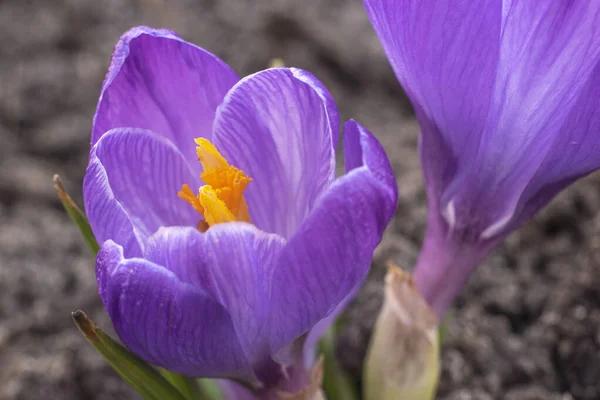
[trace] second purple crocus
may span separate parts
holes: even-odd
[[[102,245],[95,264],[100,295],[119,336],[130,350],[151,363],[185,375],[236,378],[257,387],[296,391],[304,383],[289,373],[311,366],[316,336],[348,300],[367,273],[374,250],[394,212],[398,191],[388,160],[379,142],[364,128],[352,120],[344,124],[345,176],[335,178],[335,152],[340,127],[337,108],[327,89],[310,73],[294,68],[268,69],[240,80],[233,70],[211,53],[186,42],[169,31],[140,27],[127,32],[117,45],[102,91],[94,120],[90,159],[84,182],[85,207],[96,238]]]
[[[440,316],[444,314],[472,271],[504,237],[520,226],[542,208],[561,190],[576,180],[600,167],[600,2],[592,0],[554,0],[532,1],[510,0],[440,0],[363,0],[370,18],[398,78],[412,102],[422,130],[420,149],[427,190],[429,211],[425,242],[414,273],[414,278],[423,294]]]

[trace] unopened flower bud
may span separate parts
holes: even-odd
[[[439,375],[439,353],[438,320],[436,315],[420,294],[409,274],[394,266],[390,266],[385,281],[385,300],[374,330],[365,367],[365,399],[370,400],[429,400],[434,397]]]

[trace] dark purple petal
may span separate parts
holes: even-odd
[[[293,234],[334,178],[335,170],[334,146],[338,140],[339,116],[332,98],[325,88],[309,73],[298,69],[277,68],[260,72],[243,79],[229,92],[216,117],[213,134],[213,141],[231,163],[246,172],[253,180],[245,191],[252,223],[261,229],[288,238]]]
[[[132,222],[126,211],[115,196],[109,182],[106,170],[96,156],[96,151],[92,150],[89,163],[85,175],[83,185],[83,195],[85,210],[97,242],[101,244],[112,238],[116,240],[123,246],[125,255],[129,257],[137,257],[141,255],[141,244]]]
[[[307,336],[304,345],[304,363],[306,368],[311,368],[314,363],[317,352],[317,346],[320,339],[335,321],[354,297],[360,284],[354,290],[347,295],[337,306],[335,310],[326,317],[314,325]],[[344,157],[346,173],[360,167],[364,164],[363,157],[363,145],[360,139],[361,132],[364,128],[352,120],[345,124],[345,134],[347,138],[344,142]],[[383,171],[382,178],[390,186],[396,188],[392,175],[387,174],[387,158],[381,146],[373,146],[374,152],[373,160],[375,164],[379,160],[386,160],[381,167],[373,169],[376,170],[380,169]],[[366,141],[371,140],[371,134],[365,130],[364,139]],[[368,146],[367,142],[364,146]],[[395,195],[397,199],[397,191]]]
[[[337,319],[353,299],[361,285],[359,284],[345,297],[329,315],[318,322],[312,327],[306,336],[303,346],[303,364],[306,369],[309,370],[314,366],[318,352],[318,348],[319,342],[328,329],[334,324]]]
[[[202,136],[210,139],[213,121],[216,110],[228,91],[239,79],[235,72],[216,56],[205,50],[184,41],[168,30],[157,30],[146,27],[136,27],[124,34],[116,46],[108,73],[104,82],[94,121],[92,133],[92,144],[96,143],[104,133],[114,128],[127,127],[147,129],[172,141],[199,172],[201,167],[196,161],[194,138]]]
[[[363,159],[363,147],[370,148],[369,142],[373,139],[372,134],[363,127],[351,119],[345,125],[344,156],[345,167],[346,173],[361,167],[365,163]],[[336,309],[323,319],[316,324],[310,331],[306,338],[304,345],[304,363],[306,368],[311,368],[315,360],[317,343],[320,339],[350,302],[356,294],[359,284],[337,305]],[[372,150],[366,153],[372,156],[372,165],[374,171],[383,171],[380,178],[396,191],[394,195],[397,200],[397,188],[393,175],[388,174],[389,170],[387,157],[381,146],[377,142],[377,146],[371,146]],[[377,162],[381,160],[381,165],[376,167]],[[362,135],[360,131],[364,131]]]
[[[253,393],[246,387],[234,381],[230,380],[218,380],[216,382],[221,392],[223,399],[248,400],[260,400],[259,395]]]
[[[371,133],[352,120],[345,124],[344,145],[354,148],[358,142],[362,150],[362,166],[351,170],[348,174],[336,180],[285,247],[273,276],[271,313],[274,322],[271,327],[272,337],[271,349],[281,362],[289,362],[281,351],[293,341],[305,333],[318,322],[329,315],[362,281],[368,271],[374,250],[394,213],[397,203],[397,188],[391,167],[383,149]],[[352,162],[350,168],[356,166]]]
[[[281,237],[263,232],[250,224],[242,223],[225,223],[212,226],[205,234],[191,228],[162,228],[149,242],[145,256],[151,261],[169,269],[181,280],[202,288],[228,311],[246,356],[261,379],[278,378],[264,375],[273,374],[269,348],[270,290],[272,272],[284,242]]]
[[[230,377],[252,379],[253,375],[236,335],[232,322],[225,309],[200,288],[182,281],[164,267],[140,258],[124,259],[121,247],[110,240],[102,246],[97,258],[96,270],[100,296],[120,338],[131,351],[151,363],[190,376]]]
[[[84,181],[84,201],[87,214],[94,233],[99,243],[110,239],[123,246],[127,257],[138,256],[143,249],[147,238],[163,226],[195,226],[200,218],[197,212],[176,195],[184,182],[195,186],[199,186],[199,177],[194,176],[182,154],[169,141],[149,131],[134,129],[116,129],[104,134],[91,151],[90,162]]]

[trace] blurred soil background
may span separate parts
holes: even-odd
[[[121,33],[138,24],[174,29],[184,38],[219,55],[243,76],[264,68],[274,56],[315,73],[331,90],[345,119],[353,117],[371,129],[384,144],[396,172],[401,194],[397,216],[376,254],[372,276],[346,315],[350,321],[339,339],[338,353],[346,369],[358,379],[369,333],[381,301],[381,282],[387,259],[409,269],[414,263],[423,233],[426,209],[416,147],[418,128],[412,116],[410,106],[395,79],[367,19],[360,0],[104,0],[0,0],[0,399],[87,399],[91,400],[138,399],[137,395],[120,380],[79,334],[69,317],[72,310],[83,309],[107,331],[111,328],[97,295],[92,256],[55,196],[51,175],[60,173],[68,190],[81,202],[81,183],[87,161],[91,121],[111,52]],[[600,177],[595,174],[560,195],[541,215],[507,240],[477,272],[456,305],[443,357],[444,369],[438,398],[448,400],[587,400],[600,399],[600,228]]]

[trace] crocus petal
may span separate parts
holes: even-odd
[[[558,131],[550,148],[520,199],[518,213],[520,218],[513,222],[513,228],[517,226],[544,206],[562,189],[577,179],[600,168],[600,104],[600,63],[598,63],[573,107],[563,125]]]
[[[479,135],[486,123],[499,54],[499,37],[501,29],[502,3],[496,0],[466,0],[452,1],[420,0],[364,0],[366,10],[394,70],[405,91],[411,99],[420,120],[427,120],[439,130],[423,130],[423,149],[427,151],[425,170],[426,177],[447,183],[448,176],[456,167],[455,163],[460,162],[477,152]],[[462,154],[461,160],[456,160],[447,155]],[[442,142],[442,145],[429,145],[431,141]]]
[[[346,174],[364,164],[363,157],[363,146],[369,146],[368,143],[360,143],[364,140],[375,140],[370,132],[354,121],[350,120],[345,125],[344,155],[345,169]],[[358,291],[359,284],[337,305],[336,309],[323,319],[316,324],[310,331],[306,338],[304,345],[304,359],[305,367],[310,369],[313,366],[316,354],[316,349],[318,342],[322,336],[335,321],[354,297]],[[373,167],[379,160],[382,164],[378,167],[374,167],[372,171],[383,171],[381,178],[386,184],[395,190],[394,196],[397,200],[397,187],[392,175],[388,174],[387,158],[384,152],[378,152],[383,149],[378,144],[372,148],[378,153],[371,159]],[[361,141],[361,132],[364,137]]]
[[[362,150],[362,166],[353,169],[346,175],[335,181],[285,247],[273,275],[271,312],[273,320],[279,322],[271,325],[272,339],[271,350],[282,363],[288,354],[286,347],[294,340],[304,334],[316,323],[329,315],[362,281],[368,271],[374,250],[394,213],[397,202],[397,188],[391,167],[383,149],[371,133],[352,120],[345,125],[344,145],[354,147],[359,143]]]
[[[578,99],[589,94],[588,82],[597,80],[593,75],[600,60],[600,31],[596,28],[600,22],[600,2],[545,1],[534,4],[523,1],[505,1],[503,13],[503,25],[500,55],[495,86],[486,128],[482,135],[474,166],[457,177],[444,196],[456,204],[457,214],[473,215],[474,210],[480,216],[485,209],[490,219],[482,218],[482,237],[487,238],[506,232],[506,228],[515,218],[523,194],[554,144],[564,144],[565,130],[583,130],[582,134],[597,136],[597,131],[589,131],[588,119],[581,120],[579,125],[565,126],[570,114],[584,111],[573,107],[583,105]]]
[[[259,394],[252,393],[249,388],[231,380],[218,380],[216,382],[222,394],[222,398],[226,399],[245,400],[260,400]]]
[[[84,199],[86,211],[95,235],[100,244],[109,238],[125,247],[127,257],[139,255],[148,237],[162,226],[195,226],[199,219],[198,214],[176,195],[184,182],[199,185],[199,178],[193,174],[182,154],[167,140],[149,131],[125,128],[112,130],[102,136],[91,151],[90,162],[84,181]]]
[[[190,161],[196,160],[194,138],[202,136],[210,139],[213,120],[216,110],[228,91],[239,79],[235,72],[213,54],[181,39],[173,32],[166,30],[157,30],[146,27],[136,27],[124,34],[116,46],[107,76],[103,84],[100,98],[94,120],[92,134],[92,144],[96,143],[105,132],[114,128],[129,127],[148,129],[172,141]],[[193,165],[200,171],[199,163]]]
[[[102,164],[98,159],[94,150],[92,150],[88,166],[85,175],[83,185],[83,194],[85,210],[97,242],[102,243],[111,238],[115,238],[123,246],[126,257],[136,257],[141,256],[142,251],[140,242],[136,231],[131,220],[126,211],[115,196],[110,186],[107,174]]]
[[[364,0],[368,15],[399,80],[412,102],[421,126],[422,134],[420,146],[423,169],[428,190],[429,204],[434,213],[440,214],[440,198],[460,170],[468,169],[473,163],[479,147],[479,138],[486,124],[499,57],[502,14],[502,3],[495,0],[440,2],[433,0]]]
[[[334,178],[335,170],[334,146],[337,141],[339,126],[338,113],[330,94],[314,77],[307,72],[296,69],[278,68],[260,72],[242,79],[228,94],[216,117],[213,134],[213,141],[231,163],[244,171],[253,179],[245,193],[252,222],[261,229],[288,238],[292,235]]]
[[[600,2],[545,1],[532,3],[524,1],[460,1],[456,2],[365,0],[368,12],[399,79],[413,102],[423,131],[421,153],[432,212],[441,214],[449,228],[476,239],[486,240],[505,234],[523,221],[521,210],[529,205],[523,192],[538,192],[527,188],[531,183],[554,186],[553,177],[542,172],[543,163],[556,144],[564,144],[565,130],[583,130],[589,135],[588,119],[582,118],[579,99],[589,93],[588,82],[593,78],[600,56],[600,33],[596,28],[600,20]],[[578,124],[567,126],[573,112],[581,118]],[[565,169],[565,175],[573,175],[571,170]]]
[[[204,234],[192,228],[166,228],[159,230],[149,243],[146,257],[151,261],[165,266],[182,279],[193,283],[207,292],[228,311],[246,356],[262,380],[276,377],[270,368],[274,366],[270,359],[269,344],[269,291],[272,272],[284,242],[282,238],[273,234],[268,234],[247,223],[226,223],[213,226]]]
[[[232,377],[246,379],[252,378],[253,374],[238,341],[231,319],[224,308],[198,287],[182,281],[166,268],[140,258],[124,259],[121,246],[107,240],[98,254],[96,269],[100,295],[107,311],[120,338],[130,350],[150,363],[190,376]]]
[[[318,322],[312,327],[307,335],[303,345],[303,358],[304,366],[308,371],[314,366],[318,352],[318,348],[319,342],[328,329],[330,329],[337,319],[353,299],[360,288],[360,283],[345,297],[329,315]]]

